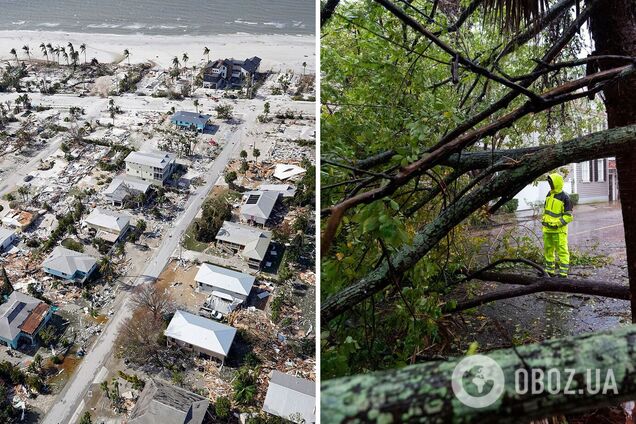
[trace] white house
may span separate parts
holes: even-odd
[[[263,411],[296,423],[312,424],[316,422],[316,382],[309,380],[297,377],[274,370],[272,372],[266,396],[263,406]]]
[[[196,274],[195,279],[197,286],[196,290],[200,292],[207,292],[211,293],[214,309],[224,314],[231,312],[237,306],[244,302],[248,298],[256,278],[250,275],[207,263],[203,263]]]
[[[184,349],[193,351],[204,357],[213,357],[223,361],[229,353],[231,347],[236,333],[236,329],[209,319],[183,311],[177,311],[173,317],[164,333],[167,338],[168,345],[176,345]]]
[[[108,187],[101,193],[105,199],[110,202],[114,206],[122,206],[128,198],[137,196],[140,194],[147,194],[152,184],[141,179],[125,175],[115,176]]]
[[[0,251],[4,251],[8,249],[13,243],[17,238],[15,231],[8,229],[4,228],[0,228]]]
[[[126,166],[126,175],[142,179],[156,185],[163,185],[165,181],[169,178],[174,168],[176,161],[176,157],[173,153],[160,152],[132,152],[125,158]]]
[[[277,164],[274,171],[273,176],[277,179],[283,181],[296,178],[300,175],[304,174],[306,171],[305,169],[296,165],[290,164]]]
[[[276,191],[264,191],[258,190],[244,193],[243,198],[243,204],[240,209],[240,220],[247,223],[265,225],[269,219],[274,208],[278,200],[280,193]]]
[[[86,254],[65,248],[61,246],[57,246],[52,252],[44,261],[42,265],[45,272],[69,281],[74,281],[82,283],[87,280],[97,267],[97,260],[91,256]]]
[[[272,191],[280,193],[282,197],[287,198],[292,197],[296,194],[296,189],[293,185],[285,184],[262,184],[257,188],[261,191]]]

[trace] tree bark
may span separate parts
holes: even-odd
[[[540,292],[555,292],[584,294],[626,300],[630,299],[629,287],[623,285],[601,281],[546,277],[540,277],[516,273],[508,273],[487,271],[479,274],[474,278],[485,281],[492,281],[520,286],[512,288],[497,290],[457,303],[454,308],[447,307],[445,312],[458,312],[498,300],[512,298]]]
[[[523,186],[556,167],[572,163],[615,154],[631,142],[636,141],[636,125],[599,132],[584,136],[555,145],[548,149],[539,151],[524,158],[515,169],[500,172],[490,183],[472,191],[445,209],[430,223],[424,226],[414,237],[412,245],[403,247],[390,259],[392,266],[389,267],[386,261],[366,277],[350,285],[338,293],[326,299],[322,304],[321,317],[324,324],[359,303],[387,287],[391,282],[391,270],[399,275],[410,269],[456,226],[478,209],[492,200],[507,195],[513,190]]]
[[[476,409],[464,405],[455,397],[451,384],[453,371],[461,358],[449,361],[428,362],[399,369],[328,380],[321,383],[321,423],[370,422],[469,423],[521,423],[554,415],[581,412],[596,408],[613,405],[636,397],[636,371],[633,365],[636,361],[636,325],[610,331],[551,340],[536,344],[489,352],[487,356],[496,361],[502,368],[505,380],[504,391],[496,402],[484,408]],[[546,370],[554,368],[560,371],[560,391],[554,395],[547,392],[520,394],[515,390],[515,371],[528,368]],[[613,391],[593,393],[589,390],[578,393],[580,388],[595,387],[595,371],[588,376],[587,369],[593,370],[600,369],[600,383],[598,387],[602,389],[610,369],[615,377],[617,393]],[[573,378],[570,387],[576,394],[564,394],[570,373],[564,370],[572,370]]]
[[[596,50],[595,55],[614,54],[636,56],[636,2],[632,0],[606,0],[591,14],[591,28]],[[630,282],[631,298],[632,322],[636,323],[636,162],[636,144],[623,148],[617,155],[617,165],[620,195],[625,235],[629,278]],[[632,75],[604,90],[606,111],[608,120],[608,127],[612,128],[629,125],[636,123],[636,76]],[[611,61],[603,61],[599,63],[600,69],[610,69],[615,62]]]

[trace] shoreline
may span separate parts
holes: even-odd
[[[1,30],[0,35],[0,61],[12,61],[16,59],[9,53],[13,47],[17,51],[19,60],[28,60],[22,48],[25,44],[29,46],[32,59],[45,60],[39,47],[42,42],[66,47],[70,41],[77,51],[82,43],[86,43],[86,56],[89,61],[94,57],[101,62],[112,63],[122,61],[124,48],[130,50],[130,64],[152,61],[163,67],[170,67],[175,56],[181,59],[184,52],[189,56],[188,66],[204,64],[203,48],[207,46],[210,50],[210,59],[235,57],[239,60],[258,55],[262,59],[261,70],[283,71],[290,70],[298,72],[303,70],[302,62],[307,62],[307,72],[315,72],[316,66],[315,35],[250,34],[246,33],[216,34],[208,36],[183,34],[179,35],[114,34],[98,33],[85,33],[58,31],[21,30],[15,31]],[[80,61],[84,62],[84,54],[80,53]]]

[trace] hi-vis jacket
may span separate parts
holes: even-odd
[[[548,180],[552,189],[547,195],[544,207],[544,213],[542,218],[543,232],[554,233],[567,233],[567,224],[573,221],[572,210],[572,204],[569,197],[563,190],[563,178],[559,173],[549,175]]]

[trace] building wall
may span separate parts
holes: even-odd
[[[16,238],[16,236],[17,235],[13,234],[4,241],[0,247],[0,250],[4,250],[8,248],[13,242]]]
[[[152,183],[158,185],[162,185],[164,181],[168,178],[172,170],[172,165],[167,165],[164,169],[154,168],[154,167],[130,162],[126,162],[126,175],[133,176]]]
[[[92,228],[98,231],[102,230],[103,231],[114,234],[118,235],[118,237],[120,237],[125,234],[128,230],[130,225],[128,223],[121,232],[116,231],[110,228],[100,226],[89,223],[87,225],[91,228]]]
[[[244,301],[248,296],[241,294],[215,286],[206,284],[197,281],[197,288],[200,292],[204,292],[209,293],[213,291],[217,291],[231,296],[242,301]]]
[[[224,355],[213,352],[203,348],[186,343],[180,340],[175,339],[171,337],[167,337],[168,343],[173,343],[185,349],[190,350],[199,354],[207,355],[207,356],[218,359],[221,361],[224,361],[225,357]]]
[[[603,181],[589,181],[590,182],[583,181],[583,166],[589,166],[589,162],[584,162],[576,164],[577,193],[579,194],[579,204],[591,203],[606,202],[609,200],[609,182],[607,170],[607,159],[602,159],[604,164]],[[590,180],[594,180],[594,177],[590,175]]]

